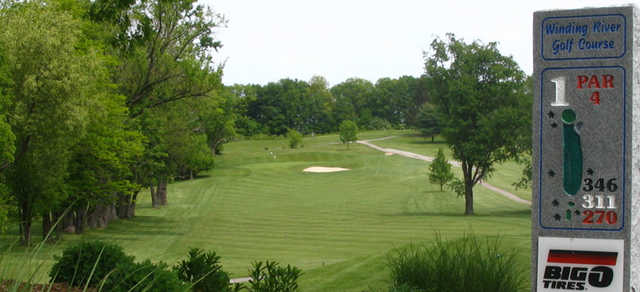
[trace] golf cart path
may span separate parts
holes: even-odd
[[[375,145],[370,142],[374,141],[378,141],[391,139],[397,136],[389,136],[381,138],[366,140],[360,140],[355,142],[386,153],[391,153],[406,157],[430,162],[434,160],[434,157],[426,156],[410,152],[389,148],[385,148]],[[514,194],[491,185],[481,180],[480,184],[484,187],[501,195],[509,199],[519,203],[524,204],[531,205],[531,201],[526,200],[519,197]],[[455,167],[461,167],[460,162],[452,160],[447,161]]]

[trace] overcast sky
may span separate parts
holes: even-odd
[[[217,37],[225,45],[217,55],[218,61],[225,61],[223,82],[228,85],[236,83],[264,84],[284,78],[294,78],[308,81],[314,75],[324,76],[332,86],[352,77],[360,77],[374,82],[381,77],[397,78],[403,75],[420,76],[423,72],[423,53],[433,38],[451,32],[467,41],[478,40],[485,42],[496,41],[502,54],[511,55],[527,74],[532,74],[532,16],[534,11],[542,10],[592,7],[599,7],[611,5],[634,4],[640,8],[640,0],[514,0],[506,1],[411,0],[239,0],[199,0],[229,19],[228,26],[218,32]]]

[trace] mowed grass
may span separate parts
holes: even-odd
[[[224,155],[216,159],[216,168],[199,179],[171,184],[169,188],[169,206],[161,209],[151,209],[148,192],[141,194],[135,219],[115,221],[105,230],[92,230],[81,236],[67,235],[63,241],[54,246],[47,246],[37,257],[43,264],[40,278],[45,279],[54,254],[60,254],[61,249],[73,242],[85,239],[98,239],[118,243],[139,260],[148,259],[174,264],[185,256],[192,246],[215,251],[222,257],[224,269],[231,272],[233,277],[245,277],[250,264],[257,260],[271,259],[300,267],[305,272],[300,281],[302,291],[347,291],[360,292],[369,288],[386,286],[389,274],[385,264],[388,250],[413,242],[430,241],[438,234],[445,238],[457,238],[466,233],[502,238],[506,246],[519,251],[519,262],[527,267],[530,262],[530,209],[480,187],[475,189],[477,216],[463,216],[464,200],[449,192],[440,192],[439,187],[428,183],[426,177],[427,163],[394,155],[389,156],[361,145],[351,145],[349,149],[339,143],[336,135],[305,137],[303,149],[288,150],[286,140],[240,141],[225,145]],[[351,168],[351,171],[319,174],[301,172],[308,166],[333,166]],[[396,134],[400,132],[368,132],[359,137],[369,139]],[[22,251],[18,249],[10,254],[3,264],[20,261]],[[4,243],[15,240],[16,229],[0,238]]]
[[[413,130],[405,130],[386,133],[395,138],[377,141],[372,142],[376,145],[387,148],[392,148],[412,152],[428,156],[435,157],[437,153],[438,149],[442,149],[448,160],[453,159],[450,149],[442,137],[436,136],[433,142],[430,137],[420,137],[417,132]],[[519,164],[514,161],[507,161],[495,166],[495,171],[486,181],[490,184],[507,191],[527,200],[531,200],[531,188],[521,189],[517,189],[513,184],[519,181],[522,175],[523,165]]]

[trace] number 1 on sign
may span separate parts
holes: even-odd
[[[569,104],[566,100],[565,90],[566,78],[563,76],[555,78],[550,80],[555,84],[556,93],[555,96],[555,101],[551,103],[551,106],[569,106]]]

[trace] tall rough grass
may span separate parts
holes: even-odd
[[[12,260],[7,256],[19,242],[17,240],[6,249],[8,250],[0,251],[0,286],[4,285],[7,292],[31,291],[34,288],[37,275],[42,273],[41,269],[47,265],[44,265],[44,260],[38,259],[38,255],[55,228],[52,228],[50,232],[44,237],[46,238],[34,246],[30,248],[25,249],[23,257],[18,261]],[[52,289],[50,284],[48,289]]]
[[[499,239],[482,239],[472,235],[465,235],[463,238],[446,242],[438,235],[433,243],[415,244],[394,250],[389,254],[388,259],[392,280],[392,288],[388,291],[399,292],[466,292],[470,291],[479,292],[512,292],[525,291],[527,275],[525,268],[518,264],[516,260],[516,251],[502,246]]]

